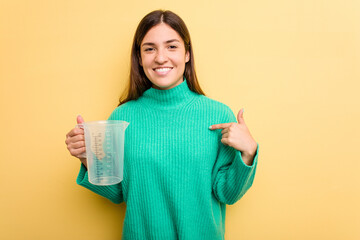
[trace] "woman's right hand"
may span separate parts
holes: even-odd
[[[72,156],[79,158],[82,163],[87,169],[87,163],[86,158],[82,158],[82,154],[86,151],[85,146],[84,130],[80,128],[74,127],[66,136],[66,140],[65,142],[67,146],[67,148]],[[83,118],[79,115],[77,118],[77,123],[79,124],[84,122]]]

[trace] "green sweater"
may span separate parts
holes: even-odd
[[[209,125],[231,122],[236,122],[236,118],[230,108],[224,104],[193,92],[188,88],[186,79],[179,85],[169,90],[147,89],[139,99],[130,101],[116,108],[110,116],[109,120],[123,120],[130,123],[125,133],[124,162],[124,177],[121,183],[109,186],[96,186],[89,183],[86,169],[82,164],[76,183],[116,203],[126,202],[126,210],[122,239],[136,240],[155,239],[173,240],[177,239],[212,240],[224,239],[226,204],[233,204],[241,198],[252,185],[256,169],[258,154],[258,149],[252,166],[245,165],[238,150],[221,143],[221,130],[210,130]]]

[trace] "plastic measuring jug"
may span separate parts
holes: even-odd
[[[123,178],[123,165],[124,153],[125,131],[129,123],[125,121],[115,120],[108,120],[106,121],[100,121],[88,122],[77,124],[77,127],[84,128],[85,143],[87,163],[89,182],[96,185],[112,185],[121,182]]]

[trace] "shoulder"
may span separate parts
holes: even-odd
[[[136,110],[137,102],[136,100],[132,100],[127,102],[123,104],[122,104],[114,109],[109,118],[109,120],[118,120],[126,118],[132,113],[135,108]]]
[[[209,111],[209,114],[217,116],[217,118],[221,121],[236,121],[236,119],[232,110],[229,106],[221,102],[206,96],[202,95],[201,96],[197,102],[203,108],[207,111]]]
[[[211,110],[213,110],[217,112],[226,113],[232,112],[231,108],[227,105],[221,102],[206,96],[202,95],[199,99],[199,101],[198,101],[202,106]]]

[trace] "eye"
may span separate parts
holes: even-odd
[[[153,48],[146,48],[144,51],[146,52],[153,51],[155,49]]]
[[[170,45],[169,47],[170,49],[174,49],[178,48],[178,47],[174,45]]]

